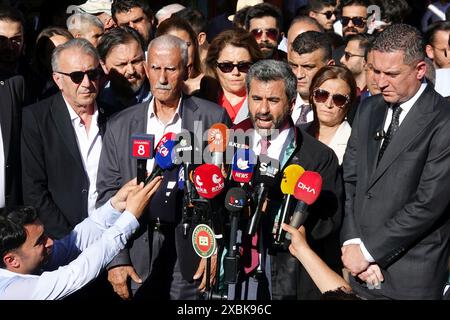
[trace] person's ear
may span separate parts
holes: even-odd
[[[419,61],[416,66],[417,74],[417,78],[418,80],[422,80],[425,76],[427,69],[426,63],[423,61]]]
[[[434,51],[432,46],[428,44],[427,44],[425,48],[426,55],[427,55],[429,59],[433,60],[434,58]]]
[[[326,65],[328,66],[332,66],[336,65],[335,60],[334,59],[330,59],[327,63]]]
[[[199,46],[200,48],[206,41],[207,37],[205,32],[200,32],[197,36],[197,38]]]
[[[52,75],[54,81],[60,90],[62,90],[62,80],[63,82],[62,77],[64,76],[55,72],[53,72]]]
[[[20,267],[20,263],[17,254],[10,252],[8,253],[6,253],[3,258],[3,262],[7,269],[11,270],[12,269],[16,269]]]

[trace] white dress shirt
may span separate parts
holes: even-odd
[[[328,145],[335,153],[338,159],[340,165],[341,165],[343,161],[343,157],[345,153],[347,144],[350,136],[351,134],[351,127],[348,122],[344,120],[340,125]]]
[[[92,117],[88,133],[85,126],[78,115],[66,100],[64,99],[70,115],[72,126],[73,126],[84,167],[89,179],[88,206],[88,216],[95,210],[95,205],[97,197],[96,181],[99,162],[102,146],[102,137],[101,137],[98,125],[98,111],[96,103],[94,106],[94,113]]]
[[[416,93],[412,98],[405,102],[400,105],[402,111],[399,117],[399,129],[401,124],[405,118],[408,113],[424,91],[428,83],[423,82]],[[371,263],[376,261],[369,252],[365,246],[361,238],[354,238],[348,240],[343,243],[343,246],[353,244],[359,244],[362,252],[366,260]],[[384,132],[388,132],[387,131],[392,120],[393,113],[392,108],[393,107],[389,107],[387,115],[385,120],[384,127]],[[380,149],[382,145],[382,141],[380,147]]]
[[[5,155],[4,150],[3,137],[1,129],[1,124],[0,127],[0,176],[0,208],[3,208],[5,205],[5,170],[6,170],[5,166],[5,162],[4,155]]]
[[[270,138],[270,144],[267,150],[267,156],[273,159],[279,160],[281,163],[282,159],[281,158],[284,154],[290,142],[294,137],[294,131],[292,127],[286,126],[280,130],[278,135],[273,134]],[[253,145],[252,149],[256,155],[260,155],[261,149],[261,142],[262,138],[260,134],[255,129],[253,132]]]
[[[147,134],[153,134],[155,137],[155,145],[157,145],[162,137],[167,133],[171,132],[177,134],[181,132],[182,126],[181,128],[182,121],[180,113],[181,104],[182,104],[183,97],[181,95],[177,108],[173,117],[170,121],[165,124],[159,119],[155,112],[155,107],[154,103],[155,99],[151,99],[149,106],[147,118],[147,126],[146,130]],[[154,158],[147,160],[147,171],[152,172],[154,165]]]
[[[291,116],[294,123],[295,124],[300,116],[301,110],[301,106],[305,104],[308,104],[309,106],[309,101],[304,101],[298,93],[297,92],[297,96],[295,104]],[[308,123],[314,120],[314,114],[312,108],[309,111],[306,116],[307,120],[307,124]]]
[[[5,269],[0,268],[0,300],[19,300],[48,300],[61,299],[76,291],[94,279],[107,264],[124,248],[127,241],[140,225],[134,215],[126,211],[121,214],[113,209],[109,201],[97,209],[87,218],[77,225],[71,233],[62,239],[54,242],[49,263],[45,266],[45,270],[54,270],[44,272],[40,275],[19,274]]]

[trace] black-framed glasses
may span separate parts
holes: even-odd
[[[70,77],[71,80],[76,84],[81,84],[86,74],[90,81],[94,81],[98,80],[101,74],[101,72],[99,68],[94,68],[96,69],[92,69],[84,71],[76,71],[69,73],[67,73],[59,71],[54,71],[57,73],[65,75]]]
[[[326,90],[320,88],[316,88],[313,93],[313,98],[316,103],[325,103],[329,98],[331,94]],[[333,94],[332,97],[332,101],[335,106],[339,108],[343,108],[348,102],[349,100],[349,96],[341,94]]]
[[[239,72],[244,73],[248,73],[250,66],[251,68],[252,62],[240,62],[236,64],[229,62],[217,62],[217,66],[221,71],[225,73],[229,73],[232,72],[235,67],[237,68]]]
[[[364,55],[361,55],[353,54],[349,52],[345,51],[344,54],[345,61],[346,59],[347,61],[352,57],[364,57]]]
[[[337,11],[329,11],[321,12],[313,11],[318,14],[322,14],[325,15],[326,19],[329,20],[331,19],[334,14],[335,18],[337,15]]]
[[[342,24],[343,26],[347,26],[351,20],[353,24],[353,25],[360,28],[364,27],[366,24],[366,22],[367,18],[357,16],[355,17],[349,17],[343,16],[341,19]]]
[[[251,30],[252,35],[254,36],[256,40],[258,40],[262,37],[263,33],[266,33],[267,37],[271,40],[273,41],[277,41],[279,32],[278,29],[274,28],[264,29],[257,28],[259,29],[255,29]]]

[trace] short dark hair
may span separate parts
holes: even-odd
[[[115,47],[122,44],[126,44],[135,41],[136,41],[145,53],[144,42],[140,34],[134,29],[130,27],[126,26],[121,26],[109,30],[103,34],[97,46],[97,50],[102,61],[105,62],[106,59],[110,51]]]
[[[324,7],[331,6],[335,7],[336,5],[336,0],[309,0],[309,2],[306,8],[306,10],[308,13],[312,11],[321,11]]]
[[[318,23],[318,21],[308,16],[303,15],[299,15],[295,17],[294,17],[291,22],[288,31],[294,24],[302,22],[310,24],[316,26],[322,32],[324,32],[324,30],[322,26]]]
[[[126,12],[133,8],[137,7],[141,8],[146,16],[150,19],[152,19],[154,15],[149,4],[148,5],[148,1],[140,0],[114,0],[111,6],[111,12],[113,20],[117,23],[116,14],[122,12]]]
[[[360,6],[369,7],[369,2],[366,0],[344,0],[341,4],[342,8],[348,6]]]
[[[428,44],[432,45],[434,42],[435,38],[435,34],[439,31],[450,31],[450,21],[438,21],[429,25],[427,30],[425,34],[425,43]]]
[[[324,56],[324,60],[328,61],[332,59],[332,50],[329,37],[324,33],[313,31],[307,31],[297,36],[293,42],[293,43],[290,49],[300,55],[307,53],[311,53],[319,49],[323,50]]]
[[[19,22],[23,28],[25,24],[25,20],[23,14],[17,9],[8,5],[0,4],[0,21],[6,21]]]
[[[185,20],[190,24],[190,25],[197,35],[202,32],[207,32],[207,28],[208,24],[206,19],[203,14],[199,11],[191,8],[185,8],[171,15]]]
[[[260,3],[260,4],[253,6],[248,10],[245,22],[245,27],[248,31],[250,26],[250,21],[255,18],[260,18],[268,16],[275,18],[277,28],[281,30],[281,29],[283,25],[283,20],[281,10],[277,7],[271,4],[267,3]]]
[[[411,10],[408,4],[405,0],[394,0],[396,1],[388,0],[376,0],[373,4],[380,6],[381,10],[381,20],[387,23],[392,23],[390,24],[398,23],[402,23],[406,17],[410,14]]]
[[[15,207],[7,207],[0,209],[0,267],[4,268],[5,266],[3,260],[4,255],[9,252],[18,248],[26,241],[27,235],[26,231],[24,227],[26,225],[34,223],[38,218],[37,212],[33,207],[27,206],[19,206]]]
[[[387,52],[404,51],[404,64],[410,65],[418,62],[424,60],[425,56],[424,43],[423,38],[420,31],[414,27],[406,24],[396,24],[389,26],[375,38],[372,49],[381,52]]]
[[[351,41],[359,41],[358,45],[359,49],[364,50],[365,59],[367,58],[367,54],[372,43],[374,38],[375,37],[369,34],[352,34],[346,38],[346,44],[347,44]]]

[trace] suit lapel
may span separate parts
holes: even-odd
[[[386,118],[387,110],[388,107],[384,100],[380,97],[379,101],[372,109],[370,116],[367,141],[367,164],[368,176],[370,177],[376,168],[377,161],[379,149],[380,147],[381,139],[375,139],[376,133],[382,131],[385,118]]]
[[[80,167],[84,171],[83,161],[82,160],[79,149],[76,139],[75,133],[71,122],[70,115],[68,111],[64,100],[60,92],[52,101],[50,108],[53,120],[59,134],[62,140],[75,160],[75,161]]]
[[[419,98],[410,110],[405,118],[402,122],[398,130],[392,139],[381,160],[376,168],[368,186],[369,188],[374,184],[393,162],[416,138],[420,134],[427,128],[429,123],[433,120],[436,115],[434,111],[434,105],[436,104],[435,97],[432,93],[431,88],[428,86],[424,93]]]
[[[11,128],[13,119],[12,108],[12,104],[10,92],[9,87],[7,81],[0,81],[0,97],[2,98],[1,105],[1,112],[0,117],[1,131],[3,142],[4,154],[5,164],[8,158],[11,136]]]

